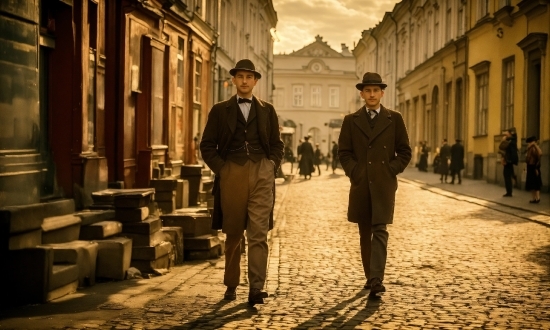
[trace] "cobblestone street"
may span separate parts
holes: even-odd
[[[362,290],[365,281],[360,260],[357,226],[346,221],[348,180],[339,169],[336,174],[327,174],[307,180],[297,177],[289,184],[278,185],[278,204],[275,227],[271,233],[270,254],[267,289],[270,295],[265,304],[250,309],[246,303],[248,289],[244,272],[236,302],[223,302],[223,258],[213,261],[188,264],[174,268],[170,274],[148,280],[158,284],[141,294],[118,296],[115,292],[95,310],[78,320],[74,317],[55,323],[58,328],[172,329],[409,329],[550,329],[550,227],[476,204],[454,199],[421,189],[407,180],[400,180],[394,222],[389,228],[390,236],[385,282],[387,291],[380,299],[368,299],[366,290]],[[16,319],[0,320],[0,329],[12,328]],[[35,317],[35,320],[64,319],[62,314]],[[137,288],[128,286],[127,290],[138,292]]]

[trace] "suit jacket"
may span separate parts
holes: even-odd
[[[241,111],[238,105],[236,94],[228,100],[218,103],[213,106],[209,113],[207,122],[202,137],[200,148],[203,159],[210,169],[216,174],[213,191],[214,199],[214,209],[212,223],[212,229],[222,229],[223,220],[223,216],[220,197],[222,192],[219,186],[219,172],[225,163],[227,155],[227,149],[233,137],[237,125],[238,113]],[[281,163],[284,151],[284,142],[281,140],[278,119],[275,109],[271,104],[257,98],[253,96],[253,105],[255,109],[260,141],[268,159],[274,161],[276,171]],[[273,229],[273,214],[270,215],[270,229]]]
[[[393,222],[394,205],[397,186],[397,174],[401,173],[409,164],[412,154],[407,131],[402,117],[400,113],[386,108],[382,106],[374,127],[372,129],[364,106],[356,112],[345,116],[338,141],[338,153],[340,162],[351,183],[348,210],[348,221],[356,223],[389,224]]]

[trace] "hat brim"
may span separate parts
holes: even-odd
[[[229,73],[233,76],[235,76],[238,71],[246,71],[254,73],[256,78],[259,79],[261,78],[261,74],[258,72],[257,71],[246,68],[232,68],[234,69],[230,69]]]
[[[387,86],[387,84],[381,83],[358,83],[357,85],[356,83],[356,88],[360,91],[362,91],[365,86],[369,86],[370,85],[374,86],[378,86],[383,89],[385,89]]]

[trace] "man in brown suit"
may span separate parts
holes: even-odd
[[[397,187],[397,175],[407,167],[411,158],[411,149],[407,132],[401,113],[386,108],[379,103],[386,87],[379,74],[367,72],[356,86],[365,102],[364,106],[354,113],[345,116],[339,138],[338,155],[342,166],[351,183],[348,210],[348,221],[358,224],[363,268],[367,281],[364,288],[369,289],[371,297],[386,290],[383,283],[387,253],[387,244],[388,238],[387,225],[393,222],[395,195]]]
[[[236,288],[239,284],[240,276],[241,239],[245,230],[248,243],[248,264],[249,290],[248,301],[250,305],[263,304],[263,299],[267,297],[267,293],[262,291],[266,278],[268,253],[267,234],[273,227],[273,217],[275,174],[280,165],[283,156],[284,144],[281,140],[277,114],[272,105],[255,97],[252,92],[261,74],[255,70],[254,64],[247,58],[236,63],[235,68],[231,69],[232,81],[238,93],[228,100],[214,105],[209,114],[200,146],[204,161],[216,175],[213,191],[214,197],[213,229],[222,229],[226,236],[224,284],[227,288],[223,299],[230,300],[236,299]]]

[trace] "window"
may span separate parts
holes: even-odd
[[[465,21],[464,12],[464,6],[461,5],[458,11],[457,30],[457,36],[459,37],[463,35],[464,33],[464,25]]]
[[[311,106],[314,107],[321,107],[321,86],[316,85],[311,87]]]
[[[303,86],[301,85],[294,85],[293,88],[293,106],[298,107],[302,107],[303,105]]]
[[[503,96],[502,104],[501,129],[504,130],[510,127],[513,127],[514,111],[514,97],[515,61],[513,57],[503,61],[503,89],[502,98]]]
[[[182,101],[183,100],[183,96],[184,74],[184,65],[183,61],[184,57],[184,41],[185,40],[178,36],[177,64],[177,87],[178,93],[177,97],[178,101]]]
[[[488,102],[488,72],[476,76],[476,126],[476,135],[487,135],[487,130]]]
[[[201,103],[201,89],[202,77],[201,79],[202,71],[202,63],[199,59],[195,59],[195,83],[194,98],[194,102],[199,103]]]
[[[451,39],[451,29],[452,23],[451,25],[452,17],[452,7],[451,7],[449,2],[448,1],[447,7],[445,27],[445,42],[452,40]]]
[[[487,15],[488,15],[488,0],[479,0],[478,3],[478,20],[482,19],[483,18]]]
[[[339,107],[339,87],[329,87],[329,107]]]

